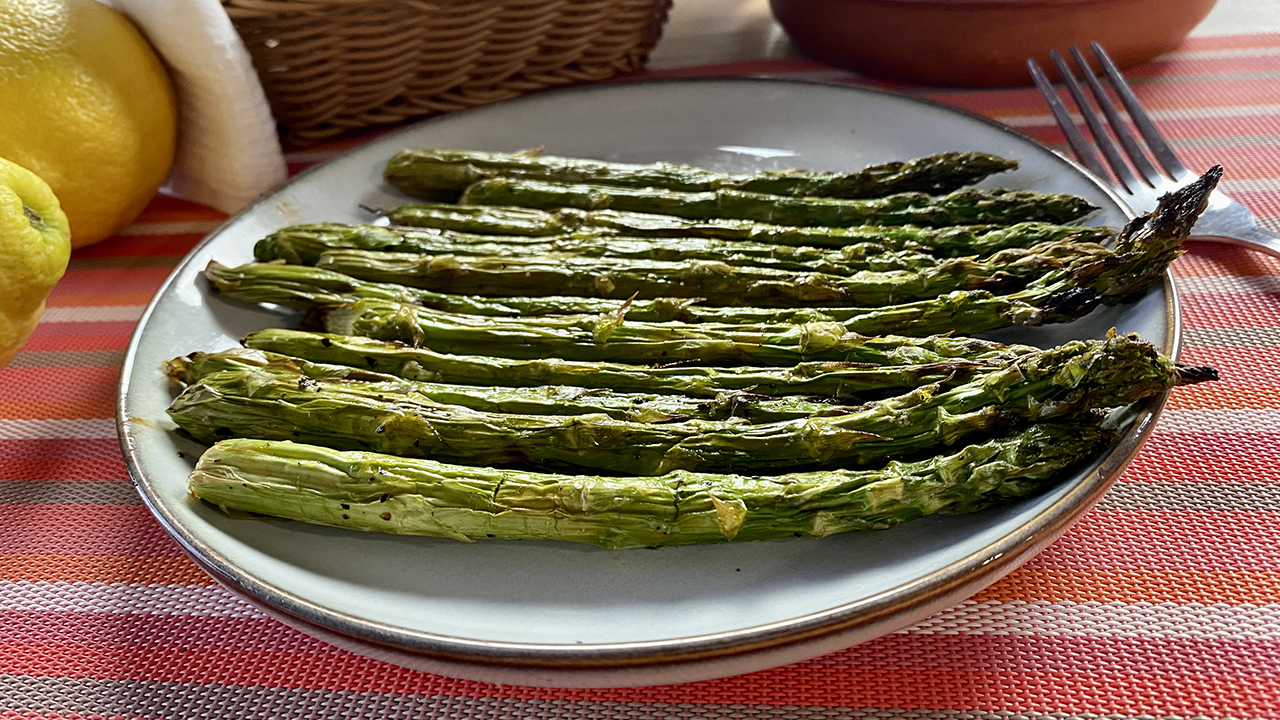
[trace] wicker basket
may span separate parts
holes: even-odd
[[[551,86],[602,80],[641,67],[661,32],[672,0],[222,0],[223,6],[249,49],[286,145],[300,147],[352,129],[486,104]]]

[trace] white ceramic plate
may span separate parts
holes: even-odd
[[[296,627],[362,653],[445,675],[510,684],[589,687],[675,683],[748,672],[816,656],[885,634],[962,600],[1001,577],[1055,538],[1096,499],[1137,450],[1163,398],[1136,409],[1130,431],[1098,464],[1046,493],[1002,509],[964,516],[927,518],[883,532],[729,545],[614,551],[567,543],[499,541],[465,544],[450,540],[357,533],[290,522],[229,517],[189,497],[184,482],[202,448],[175,435],[164,411],[173,395],[160,370],[162,360],[190,352],[224,350],[249,331],[288,324],[292,318],[210,297],[199,273],[211,258],[230,265],[248,261],[257,238],[289,223],[368,220],[359,204],[387,207],[405,199],[380,183],[380,168],[394,151],[411,146],[512,151],[541,145],[554,154],[628,161],[673,161],[731,170],[796,167],[839,170],[955,149],[987,151],[1021,160],[1022,167],[987,184],[1080,194],[1104,209],[1090,222],[1121,225],[1128,213],[1102,185],[1063,157],[999,125],[943,107],[869,90],[812,83],[735,79],[633,83],[551,92],[429,121],[383,137],[302,175],[220,228],[184,260],[147,309],[129,348],[120,385],[119,421],[125,459],[146,503],[192,557],[227,586]],[[1000,337],[1046,346],[1071,338],[1100,337],[1110,327],[1139,332],[1170,354],[1177,350],[1177,314],[1171,283],[1135,304],[1105,309],[1071,325],[996,333]]]

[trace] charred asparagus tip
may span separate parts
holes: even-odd
[[[1175,368],[1179,386],[1219,380],[1219,374],[1217,369],[1211,366],[1203,365],[1189,365],[1178,363]]]

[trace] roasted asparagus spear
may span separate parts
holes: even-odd
[[[598,316],[566,315],[515,319],[451,314],[417,306],[363,299],[353,305],[316,308],[304,321],[305,328],[323,328],[326,332],[402,342],[446,353],[475,353],[520,359],[556,357],[565,359],[637,363],[694,362],[704,364],[794,365],[799,362],[821,360],[894,365],[893,356],[913,364],[948,359],[933,351],[943,339],[933,338],[873,337],[852,331],[844,323],[825,321],[763,325],[624,321],[621,313]],[[956,320],[971,307],[952,308],[944,301],[934,301],[930,309]],[[1027,313],[1041,312],[1028,306]]]
[[[325,251],[335,249],[405,252],[433,255],[453,255],[483,257],[512,257],[545,256],[671,261],[698,260],[798,271],[846,275],[865,270],[878,271],[920,269],[938,265],[940,257],[916,250],[889,250],[875,243],[855,243],[838,249],[692,237],[679,238],[608,236],[585,234],[540,237],[475,235],[453,231],[365,225],[318,224],[287,227],[264,238],[255,245],[255,258],[260,261],[284,260],[290,263],[314,265]]]
[[[1049,194],[1027,191],[964,189],[937,197],[921,193],[901,193],[873,199],[855,200],[802,197],[787,197],[732,190],[720,190],[696,193],[654,189],[638,189],[581,184],[563,184],[498,178],[479,181],[468,187],[459,201],[463,204],[512,206],[536,208],[576,208],[584,210],[614,210],[661,214],[694,219],[737,218],[782,225],[810,226],[903,225],[946,226],[990,223],[1004,225],[1030,221],[1061,223],[1077,220],[1098,209],[1082,198],[1066,194]]]
[[[841,414],[754,425],[721,421],[642,423],[614,420],[602,415],[551,416],[485,412],[433,402],[419,394],[370,391],[362,383],[304,382],[255,369],[214,372],[184,390],[168,409],[172,419],[196,439],[211,442],[229,437],[287,440],[480,465],[527,463],[540,467],[585,468],[639,475],[659,475],[676,469],[726,471],[863,467],[948,446],[1019,421],[1033,422],[1132,403],[1178,385],[1216,378],[1213,369],[1179,366],[1134,336],[1114,336],[1102,341],[1076,341],[1045,351],[1026,354],[1007,366],[951,388],[928,386]]]
[[[354,303],[361,298],[411,304],[453,313],[501,317],[528,317],[548,315],[619,313],[625,305],[620,301],[592,298],[555,296],[498,298],[448,294],[394,284],[370,282],[316,267],[270,263],[252,263],[229,268],[212,260],[203,272],[213,291],[245,302],[272,303],[294,308],[305,309],[326,305]],[[659,298],[650,300],[637,300],[626,306],[626,316],[631,319],[658,322],[677,320],[698,322],[704,319],[700,313],[687,309],[697,298]],[[818,311],[802,316],[820,320],[825,317]]]
[[[951,259],[929,267],[884,272],[862,271],[839,275],[817,272],[800,272],[772,267],[747,266],[702,260],[673,261],[554,256],[479,257],[340,249],[323,252],[316,266],[368,281],[398,284],[449,293],[504,297],[546,294],[620,299],[669,297],[699,298],[712,305],[757,307],[834,306],[877,307],[933,298],[957,290],[987,290],[1004,293],[1020,290],[1031,279],[1108,257],[1112,253],[1098,244],[1056,242],[1030,248],[1001,251],[985,260]]]
[[[690,166],[662,163],[641,165],[542,155],[539,150],[509,153],[430,149],[402,150],[389,160],[384,171],[385,181],[409,195],[453,202],[470,183],[494,177],[644,188],[649,187],[689,191],[732,189],[781,195],[798,195],[849,198],[869,198],[907,191],[933,193],[946,192],[977,182],[990,175],[1017,168],[1018,162],[981,152],[949,152],[904,162],[892,162],[846,173],[793,170],[749,173],[723,173]]]
[[[883,529],[921,516],[971,512],[1033,494],[1098,452],[1114,436],[1091,421],[1040,424],[1001,438],[966,446],[955,452],[909,463],[894,462],[879,470],[835,470],[756,477],[676,471],[653,478],[574,476],[455,465],[362,452],[342,452],[312,445],[243,439],[221,441],[205,452],[188,481],[191,493],[226,510],[243,511],[356,530],[445,537],[468,541],[490,538],[573,541],[618,548],[772,539],[800,535],[818,537],[856,530]]]
[[[727,218],[696,220],[665,215],[605,210],[586,211],[566,207],[549,211],[517,207],[410,204],[387,211],[388,218],[397,225],[476,234],[493,234],[514,237],[544,237],[587,233],[647,237],[703,237],[786,245],[799,245],[837,248],[870,242],[887,250],[922,250],[941,257],[982,256],[1010,247],[1027,247],[1044,242],[1062,240],[1104,242],[1115,234],[1107,228],[1027,222],[1010,225],[962,225],[936,228],[908,226],[798,227]]]
[[[773,398],[744,391],[727,391],[709,399],[695,399],[678,395],[624,392],[578,386],[548,385],[514,388],[406,380],[399,377],[345,366],[317,363],[275,353],[239,348],[215,353],[197,353],[167,361],[166,372],[174,380],[189,385],[216,373],[231,370],[258,370],[271,373],[283,381],[320,392],[333,383],[356,383],[360,391],[386,398],[419,397],[444,405],[455,405],[488,412],[539,415],[580,415],[597,413],[619,420],[642,423],[692,419],[725,420],[740,418],[753,422],[771,422],[816,416],[848,413],[848,406],[804,397]]]
[[[556,358],[521,360],[472,355],[450,355],[393,342],[383,342],[367,338],[270,328],[244,337],[245,346],[313,361],[368,369],[413,380],[512,387],[547,385],[567,385],[629,392],[674,393],[709,399],[736,390],[771,396],[797,394],[849,399],[880,397],[902,393],[923,385],[950,380],[960,382],[1034,349],[1026,346],[1005,346],[977,341],[967,350],[949,348],[957,357],[943,359],[933,352],[922,353],[923,358],[938,358],[918,364],[861,365],[856,363],[810,362],[788,367],[714,367],[678,364],[652,367],[617,363],[569,361]]]

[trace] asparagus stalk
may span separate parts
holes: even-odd
[[[355,368],[314,362],[270,352],[240,348],[216,353],[196,353],[165,362],[165,373],[179,383],[190,385],[218,372],[255,369],[273,374],[283,381],[321,393],[335,383],[355,383],[359,392],[387,399],[421,397],[443,405],[455,405],[487,412],[538,415],[581,415],[595,413],[630,422],[649,423],[691,419],[726,420],[737,418],[760,423],[849,412],[848,406],[800,397],[772,398],[740,390],[719,393],[715,398],[699,400],[671,394],[627,393],[605,389],[563,385],[510,388],[415,381]]]
[[[1086,421],[1034,425],[1017,433],[916,462],[893,462],[881,470],[837,470],[758,477],[676,471],[654,478],[572,476],[464,466],[361,452],[341,452],[311,445],[255,440],[225,440],[205,452],[188,481],[192,494],[229,511],[242,511],[355,530],[445,537],[468,541],[491,538],[585,542],[613,549],[807,536],[819,537],[856,530],[883,529],[924,515],[969,513],[1031,495],[1101,450],[1113,437],[1094,423]]]
[[[592,298],[551,296],[541,297],[495,298],[447,294],[393,284],[370,282],[320,268],[273,263],[252,263],[228,268],[212,260],[203,272],[214,292],[246,302],[271,303],[299,309],[308,309],[324,305],[351,304],[363,298],[410,304],[448,312],[483,316],[520,317],[565,314],[589,314],[618,313],[624,308],[624,302]],[[699,314],[688,310],[695,298],[659,298],[650,300],[637,300],[626,306],[627,318],[657,322],[676,320],[695,322],[702,320]],[[812,313],[813,318],[824,318],[820,313]]]
[[[475,257],[336,249],[323,252],[316,266],[365,280],[425,288],[440,292],[509,297],[537,293],[621,299],[667,297],[699,298],[716,305],[763,307],[818,305],[876,307],[932,298],[957,290],[987,290],[1007,293],[1023,288],[1029,279],[1107,257],[1112,253],[1096,243],[1060,243],[1002,251],[984,261],[959,258],[921,269],[884,272],[861,271],[842,276],[816,272],[795,272],[776,268],[728,265],[722,262],[600,259],[575,257]]]
[[[938,193],[954,190],[979,181],[988,176],[1017,168],[1018,162],[981,152],[949,152],[904,162],[892,162],[849,173],[817,172],[796,170],[743,173],[723,173],[685,165],[658,163],[640,165],[541,155],[539,150],[505,153],[432,149],[402,150],[389,160],[384,171],[384,181],[405,193],[421,198],[453,201],[473,182],[495,177],[644,188],[649,187],[688,191],[732,189],[772,194],[850,198],[872,198],[900,192]]]
[[[1114,235],[1108,228],[1028,222],[1006,226],[992,225],[965,225],[935,228],[909,226],[798,227],[727,218],[696,220],[665,215],[604,210],[588,211],[568,208],[546,211],[529,208],[440,204],[409,204],[386,212],[391,221],[397,225],[467,233],[504,235],[509,242],[521,237],[543,237],[585,233],[650,237],[704,237],[787,245],[799,245],[840,248],[850,245],[870,243],[886,250],[922,250],[942,257],[983,256],[1009,247],[1025,247],[1056,240],[1073,240],[1103,243]]]
[[[198,440],[211,442],[229,437],[286,440],[479,465],[530,463],[540,467],[585,468],[638,475],[660,475],[677,469],[727,471],[862,467],[952,445],[977,434],[991,432],[1018,421],[1034,422],[1132,403],[1177,385],[1216,378],[1213,369],[1179,366],[1134,336],[1113,336],[1103,341],[1074,341],[1054,349],[1026,354],[1010,365],[951,388],[930,386],[858,408],[846,414],[751,425],[734,422],[696,420],[665,423],[630,423],[599,415],[555,416],[486,412],[437,403],[411,393],[394,396],[364,390],[359,383],[304,384],[257,370],[236,370],[210,374],[178,395],[168,411],[175,423]]]
[[[918,193],[901,193],[873,199],[855,200],[779,196],[731,190],[691,193],[654,189],[637,189],[581,184],[560,184],[499,178],[480,181],[468,187],[459,201],[464,204],[595,210],[612,209],[631,212],[655,213],[695,219],[738,218],[783,225],[848,227],[867,224],[945,226],[989,223],[1003,225],[1032,221],[1063,223],[1081,218],[1098,209],[1080,197],[1064,194],[1047,194],[1029,191],[964,189],[939,197]]]
[[[565,359],[635,363],[693,362],[707,364],[793,365],[798,362],[824,360],[878,364],[928,363],[960,356],[974,348],[967,339],[943,338],[870,337],[849,330],[844,323],[822,321],[769,325],[658,323],[623,321],[622,313],[601,316],[567,315],[511,319],[450,314],[420,307],[375,300],[362,300],[352,305],[317,308],[304,321],[304,328],[323,328],[326,332],[402,342],[446,353],[476,353],[519,359],[557,357]],[[960,317],[963,311],[951,311],[944,302],[938,306],[951,317]],[[963,350],[953,353],[949,342],[962,343]],[[979,354],[989,351],[978,345]]]
[[[680,238],[648,238],[586,234],[537,237],[509,236],[499,238],[448,231],[366,225],[319,224],[287,227],[264,238],[255,245],[255,258],[260,261],[284,260],[294,264],[314,265],[326,250],[343,249],[486,257],[516,257],[539,256],[608,258],[668,261],[701,260],[796,271],[847,275],[863,270],[883,271],[926,268],[939,264],[938,257],[916,250],[889,250],[876,243],[858,243],[835,249],[692,237]]]
[[[301,309],[313,309],[316,326],[323,326],[331,305],[354,305],[361,300],[383,301],[455,313],[506,318],[588,314],[593,328],[625,315],[626,321],[767,325],[840,321],[859,331],[869,327],[872,334],[893,333],[897,323],[922,334],[955,330],[957,320],[961,326],[1025,317],[1024,325],[1042,322],[1043,311],[1025,302],[983,293],[960,293],[925,302],[909,303],[887,308],[835,307],[791,308],[709,307],[697,305],[698,298],[663,298],[629,301],[557,296],[514,298],[492,298],[446,294],[399,285],[364,281],[343,274],[307,266],[253,263],[231,268],[212,262],[204,272],[214,291],[245,302],[270,303]],[[420,333],[401,320],[419,313],[413,308],[396,309],[384,303],[364,303],[359,327],[377,337],[413,342]],[[422,318],[429,327],[438,316],[432,314]],[[1094,306],[1092,300],[1078,309],[1081,314]]]
[[[282,354],[317,362],[361,368],[413,380],[512,387],[547,385],[565,385],[610,389],[621,392],[674,393],[706,398],[740,390],[770,396],[796,394],[845,399],[866,399],[905,392],[925,384],[964,380],[1034,349],[1024,346],[1002,346],[978,342],[965,356],[915,364],[871,366],[836,362],[809,362],[785,368],[755,367],[714,367],[691,365],[640,366],[616,363],[571,361],[554,358],[523,360],[471,355],[452,355],[366,338],[271,328],[245,336],[243,343],[249,348]]]

